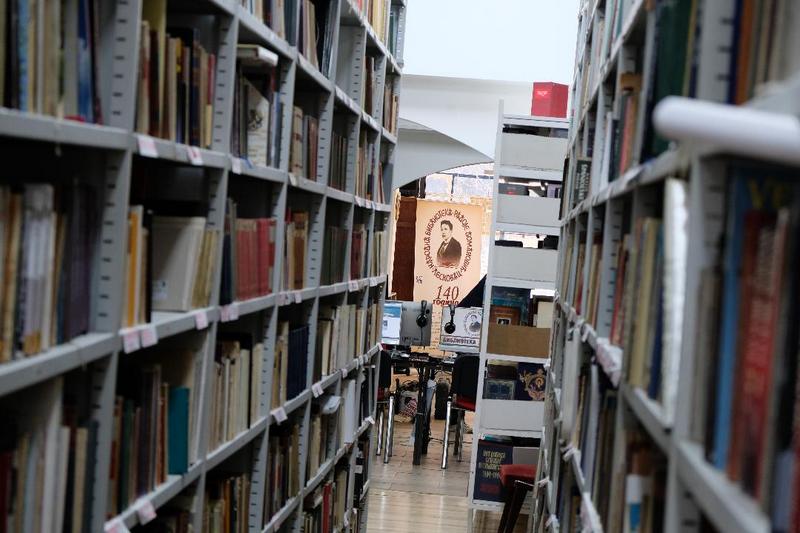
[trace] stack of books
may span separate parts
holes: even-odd
[[[270,428],[267,463],[266,482],[266,488],[264,492],[263,523],[267,524],[274,515],[292,498],[298,495],[301,487],[300,468],[300,454],[301,440],[299,423],[290,422],[278,426],[274,425]]]
[[[309,216],[308,212],[302,211],[290,212],[287,217],[286,232],[286,241],[284,261],[284,286],[286,290],[296,290],[305,288],[306,260],[308,241],[308,232]]]
[[[324,286],[344,281],[345,259],[348,234],[346,229],[334,226],[327,226],[325,232],[325,238],[323,251],[322,274],[321,282]]]
[[[331,155],[329,181],[328,185],[338,190],[346,191],[347,181],[348,141],[347,137],[338,133],[334,130],[332,134]]]
[[[305,113],[301,107],[295,105],[293,114],[292,129],[292,140],[290,154],[290,171],[294,176],[308,179],[313,181],[317,180],[319,140],[319,118]]]
[[[383,106],[383,127],[392,134],[397,135],[399,103],[399,97],[394,77],[387,77],[384,89]]]
[[[309,386],[307,377],[308,359],[309,330],[308,325],[292,326],[289,322],[281,321],[278,325],[278,335],[276,340],[273,372],[272,407],[277,408],[299,395]]]
[[[27,184],[19,188],[0,186],[0,272],[2,279],[0,298],[0,363],[37,354],[89,331],[90,285],[94,270],[94,259],[100,216],[94,188],[77,182],[62,187],[45,184]]]
[[[213,111],[216,83],[216,55],[206,50],[200,42],[199,30],[194,27],[167,27],[167,0],[143,0],[136,120],[136,132],[185,144],[207,148],[211,147],[212,137]]]
[[[211,533],[241,533],[249,530],[249,503],[251,487],[250,474],[246,472],[241,474],[231,475],[218,479],[213,475],[206,481],[205,498],[203,509],[203,525],[202,530]]]
[[[376,158],[376,153],[377,147],[375,141],[371,139],[367,132],[362,130],[360,133],[358,156],[356,167],[355,188],[354,192],[356,196],[372,200],[373,199]]]

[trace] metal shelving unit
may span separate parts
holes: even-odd
[[[494,287],[526,289],[540,295],[553,296],[555,288],[555,250],[501,247],[495,244],[495,235],[509,233],[551,235],[559,235],[558,209],[559,199],[534,196],[519,196],[500,193],[501,182],[562,182],[562,173],[553,163],[553,156],[563,158],[567,140],[539,133],[540,129],[567,130],[568,120],[559,118],[505,115],[500,104],[496,148],[496,158],[488,271],[484,293],[484,319],[482,327],[479,374],[473,434],[479,439],[484,435],[541,438],[542,412],[543,402],[483,399],[483,392],[487,363],[500,361],[547,364],[548,359],[521,355],[490,353],[489,348],[489,315]],[[472,447],[468,497],[470,529],[473,527],[474,511],[501,511],[504,503],[477,499],[475,495],[475,477],[478,459],[477,440]],[[519,265],[522,269],[508,270],[508,265]],[[530,513],[530,506],[525,505],[523,512]],[[517,425],[509,424],[511,420],[519,421]]]
[[[590,360],[618,391],[611,472],[623,469],[625,444],[620,436],[626,428],[640,427],[667,462],[666,500],[663,529],[670,533],[699,530],[701,513],[719,532],[766,533],[774,527],[764,507],[707,460],[702,445],[693,440],[690,432],[695,384],[695,360],[708,354],[695,353],[698,322],[699,277],[702,269],[712,264],[714,248],[724,232],[719,221],[726,175],[722,162],[727,158],[747,158],[764,165],[800,166],[799,72],[791,73],[787,80],[769,82],[760,95],[740,107],[726,104],[731,64],[731,22],[736,2],[701,1],[696,23],[703,28],[697,45],[696,99],[668,97],[660,102],[649,117],[645,104],[638,107],[635,146],[641,146],[644,127],[652,122],[656,132],[675,144],[654,159],[634,162],[628,170],[611,182],[602,165],[593,161],[604,156],[607,114],[617,108],[620,72],[648,73],[655,59],[656,10],[649,10],[644,0],[622,0],[627,10],[606,57],[596,48],[603,37],[602,20],[613,0],[583,0],[580,8],[572,107],[561,236],[563,243],[574,242],[572,251],[560,250],[557,287],[566,293],[557,292],[545,410],[545,426],[535,499],[533,531],[556,530],[569,519],[558,514],[562,508],[554,495],[569,494],[574,487],[582,497],[578,527],[584,531],[603,532],[593,498],[593,488],[584,481],[595,465],[581,465],[581,451],[566,445],[571,435],[562,433],[566,395],[578,392],[568,381],[578,376],[563,375],[570,363]],[[645,390],[627,384],[624,372],[627,353],[610,343],[617,261],[616,248],[622,236],[623,211],[631,216],[660,216],[653,199],[664,197],[668,178],[686,179],[688,197],[674,210],[687,215],[677,236],[686,243],[686,255],[679,268],[686,280],[671,297],[676,303],[668,313],[681,333],[668,351],[677,363],[674,369],[678,390],[674,403],[651,399]],[[574,307],[578,272],[584,271],[582,302],[586,302],[593,232],[602,234],[597,315],[593,326]],[[586,198],[572,198],[578,162],[588,151],[592,156],[590,187]],[[610,491],[613,479],[602,479],[598,490]],[[584,246],[584,268],[577,265],[577,251]],[[596,60],[587,71],[585,60],[590,53]],[[563,477],[564,468],[572,469],[571,476]],[[578,237],[583,231],[587,236],[582,243]]]
[[[396,136],[383,129],[383,95],[387,68],[398,80],[402,73],[402,45],[405,20],[405,1],[392,0],[390,7],[398,10],[398,57],[393,57],[351,0],[328,0],[333,11],[332,70],[327,77],[300,55],[295,45],[284,40],[235,0],[192,2],[168,1],[168,12],[181,11],[181,17],[213,17],[216,36],[216,81],[211,148],[201,149],[134,133],[142,0],[114,0],[103,7],[99,70],[105,125],[94,125],[0,108],[0,138],[29,144],[33,150],[59,154],[62,149],[76,151],[95,163],[105,187],[102,233],[92,287],[93,300],[90,332],[38,355],[0,365],[0,397],[39,385],[76,369],[89,367],[100,380],[93,397],[97,433],[90,531],[125,531],[141,523],[142,507],[152,507],[156,513],[187,488],[194,485],[193,527],[201,531],[205,477],[245,448],[252,447],[249,532],[272,532],[288,525],[295,532],[302,527],[302,501],[341,459],[350,465],[348,516],[353,512],[352,484],[358,438],[369,434],[374,414],[376,385],[368,389],[373,411],[335,456],[305,480],[310,410],[318,391],[339,395],[344,379],[356,379],[356,407],[362,380],[377,372],[379,345],[369,346],[361,356],[312,385],[317,312],[321,298],[356,298],[360,304],[384,300],[386,271],[361,279],[349,279],[349,267],[341,284],[320,285],[325,210],[329,201],[339,202],[351,230],[356,209],[360,211],[372,241],[375,230],[388,229],[390,208],[385,198],[366,199],[353,195],[359,135],[363,129],[376,140],[374,167],[384,166],[383,175],[374,174],[373,191],[391,192]],[[281,287],[286,208],[304,207],[312,211],[306,287],[219,306],[222,242],[218,246],[211,306],[182,313],[154,312],[152,322],[120,330],[128,209],[134,159],[166,168],[192,167],[202,169],[208,181],[209,227],[222,230],[228,186],[241,180],[264,184],[274,190],[272,206],[263,206],[277,218],[276,241],[277,256],[272,286]],[[185,474],[172,476],[119,515],[107,518],[113,411],[119,358],[193,330],[205,338],[199,353],[204,366],[197,434],[188,438],[198,446],[198,456]],[[214,450],[209,450],[210,384],[216,336],[220,326],[256,315],[264,316],[262,392],[257,422]],[[229,153],[237,43],[257,44],[278,53],[282,72],[279,95],[283,106],[279,168],[256,166]],[[292,305],[304,308],[310,328],[308,388],[276,410],[270,410],[272,374],[279,311]],[[301,488],[276,515],[261,524],[269,431],[288,416],[301,426]],[[291,175],[288,170],[293,105],[297,83],[312,80],[326,101],[321,110],[317,183]],[[334,97],[352,117],[346,191],[339,191],[327,185]],[[368,115],[358,102],[364,80],[364,54],[380,58],[374,115]],[[344,45],[353,53],[338,58],[352,63],[340,66],[349,75],[347,91],[337,86],[337,50]],[[357,514],[365,530],[367,507],[365,498]],[[294,22],[298,22],[300,5],[296,0],[285,1],[295,11]],[[350,265],[349,242],[344,264]],[[307,198],[310,206],[298,203]]]

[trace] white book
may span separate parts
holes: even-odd
[[[206,221],[205,217],[170,217],[158,216],[153,218],[152,245],[153,252],[152,263],[152,305],[154,310],[169,311],[186,311],[191,310],[192,290],[199,262],[199,256],[205,231]]]
[[[59,431],[58,454],[58,458],[56,474],[55,501],[53,531],[58,532],[63,531],[66,498],[68,467],[69,458],[68,458],[70,434],[70,428],[66,426],[61,426]]]
[[[662,365],[661,371],[662,379],[660,395],[666,421],[671,424],[674,414],[678,390],[678,380],[680,372],[680,360],[688,247],[688,182],[673,178],[665,181],[663,242],[664,248],[663,281],[663,306]]]
[[[247,155],[248,159],[253,165],[262,166],[268,166],[268,142],[270,122],[270,101],[251,83],[244,78],[243,82],[245,86],[247,95]]]
[[[254,425],[260,417],[260,411],[262,387],[263,362],[264,356],[263,344],[259,343],[253,347],[252,356],[252,369],[250,379],[251,383],[250,400],[250,425]]]

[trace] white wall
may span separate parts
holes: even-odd
[[[504,100],[504,113],[530,115],[532,83],[484,80],[430,76],[404,75],[402,79],[400,117],[438,131],[461,142],[493,159],[495,144],[499,101]],[[404,152],[402,141],[398,147],[398,157]]]

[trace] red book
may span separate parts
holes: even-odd
[[[258,249],[258,225],[257,220],[251,220],[248,230],[248,240],[250,248],[249,274],[250,278],[250,286],[249,297],[254,298],[260,294],[259,288],[260,284],[259,279],[259,265],[260,259]]]
[[[247,266],[248,260],[247,247],[247,243],[244,220],[237,218],[236,223],[237,255],[237,286],[235,292],[237,300],[243,300],[247,298],[246,291],[248,283],[247,278]]]
[[[744,301],[749,322],[741,331],[740,375],[739,430],[742,437],[740,457],[740,474],[744,490],[759,500],[770,488],[762,484],[768,478],[764,469],[771,467],[772,457],[767,457],[770,437],[769,420],[775,346],[780,311],[786,249],[788,244],[789,215],[782,211],[776,224],[774,217],[761,215],[754,260],[755,265],[750,302]],[[732,434],[732,443],[736,438],[736,434]],[[736,411],[732,420],[737,421]]]
[[[272,293],[273,291],[274,268],[275,264],[276,246],[275,240],[276,240],[277,219],[271,217],[268,221],[268,266],[269,264],[268,273],[268,293]]]
[[[257,221],[257,255],[258,259],[257,264],[257,289],[259,295],[263,295],[268,294],[269,290],[269,252],[269,220],[265,218],[259,218]]]

